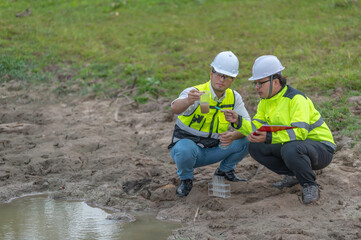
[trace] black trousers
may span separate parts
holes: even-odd
[[[312,185],[316,184],[316,176],[313,170],[319,170],[325,168],[332,161],[334,150],[330,147],[320,142],[307,139],[303,141],[299,140],[280,144],[250,143],[249,148],[249,153],[256,161],[265,166],[273,172],[283,175],[296,176],[299,182],[302,186],[306,183]]]

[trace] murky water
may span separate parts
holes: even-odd
[[[171,235],[171,230],[180,227],[179,223],[166,222],[156,220],[154,216],[149,215],[137,217],[137,221],[122,225],[118,222],[113,220],[107,220],[106,218],[110,213],[98,208],[91,207],[83,202],[54,200],[43,196],[33,196],[31,197],[19,198],[10,203],[0,204],[0,240],[63,240],[67,239],[82,240],[110,240],[114,239],[121,240],[164,240]]]

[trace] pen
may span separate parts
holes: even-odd
[[[223,112],[224,112],[224,110],[216,106],[215,107],[215,108]]]

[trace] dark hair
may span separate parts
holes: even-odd
[[[279,79],[279,81],[282,87],[284,87],[286,85],[287,81],[286,77],[285,77],[280,74],[274,74],[273,77],[273,79]]]

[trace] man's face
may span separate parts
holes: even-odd
[[[214,91],[219,93],[223,93],[224,92],[230,87],[233,82],[235,78],[221,74],[211,70],[211,83]]]
[[[260,97],[261,98],[267,98],[269,94],[270,84],[270,77],[265,77],[265,78],[257,80],[253,82],[254,86],[255,89]]]

